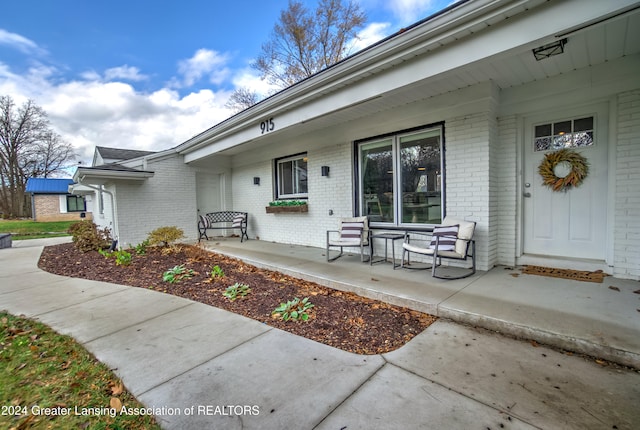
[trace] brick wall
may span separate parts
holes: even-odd
[[[119,232],[119,245],[125,246],[142,242],[153,229],[165,226],[176,226],[183,229],[187,240],[197,240],[197,220],[195,170],[185,164],[181,156],[176,155],[162,159],[149,161],[147,169],[155,172],[154,176],[142,182],[118,183],[115,189]],[[105,194],[105,217],[110,218],[110,197]]]
[[[273,178],[274,161],[272,159],[250,165],[234,168],[232,185],[233,209],[249,213],[248,235],[252,238],[285,243],[324,247],[326,243],[326,230],[337,229],[338,218],[352,216],[352,153],[350,144],[345,143],[307,152],[308,162],[308,197],[309,211],[305,213],[294,213],[266,214],[265,207],[274,199]],[[321,169],[323,165],[331,167],[329,177],[321,177]],[[253,185],[253,179],[260,176],[260,185]],[[333,215],[329,215],[329,210],[333,210]]]
[[[34,202],[35,214],[34,221],[43,222],[81,220],[80,215],[81,212],[61,212],[61,208],[60,195],[42,195],[34,195]],[[91,213],[85,211],[86,219],[91,219]]]
[[[497,196],[497,233],[497,264],[516,265],[516,247],[518,223],[517,214],[517,120],[515,115],[499,118],[498,125],[498,150],[494,156],[498,166],[496,187],[498,191]]]
[[[625,278],[640,279],[640,89],[617,95],[617,132],[615,186],[616,191],[615,200],[614,245],[614,275]]]
[[[490,138],[494,132],[493,121],[488,113],[484,112],[448,119],[446,125],[446,216],[477,222],[475,235],[477,256],[477,265],[479,270],[486,270],[495,264],[495,244],[494,236],[490,234],[489,227],[492,217],[492,208],[495,197],[490,187],[490,153]]]

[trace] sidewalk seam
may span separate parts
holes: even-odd
[[[254,336],[228,349],[209,358],[194,366],[179,373],[174,375],[168,379],[157,384],[139,393],[136,393],[135,396],[137,398],[146,394],[187,373],[210,362],[215,359],[224,355],[236,349],[241,346],[262,336],[275,330],[271,327],[265,331]]]
[[[387,365],[390,364],[382,354],[376,355],[383,360],[383,363],[378,367],[354,389],[344,398],[331,409],[317,424],[313,426],[313,430],[317,428],[342,405],[355,394]]]

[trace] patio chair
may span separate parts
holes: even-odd
[[[345,218],[340,219],[340,230],[328,230],[327,234],[326,251],[327,261],[334,261],[343,255],[343,248],[360,248],[361,262],[365,262],[365,256],[364,252],[365,248],[369,248],[370,234],[368,216],[363,217]],[[340,248],[340,254],[332,258],[330,256],[330,248]]]
[[[452,218],[446,217],[440,226],[435,227],[432,233],[417,232],[406,232],[403,244],[402,260],[401,267],[406,267],[405,261],[409,262],[411,253],[432,257],[432,263],[430,267],[433,277],[443,279],[461,279],[472,275],[476,273],[475,246],[475,240],[473,239],[476,223]],[[471,267],[467,267],[459,276],[454,272],[461,269],[452,266],[446,269],[441,267],[442,259],[465,261],[471,260]]]

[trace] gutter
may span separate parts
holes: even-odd
[[[99,193],[106,193],[110,196],[111,200],[112,223],[113,227],[114,243],[117,243],[119,236],[119,230],[117,226],[118,225],[115,214],[115,199],[113,193],[107,190],[102,188],[102,186],[98,187],[90,184],[82,183],[82,179],[78,179],[78,184],[89,188],[95,190]]]

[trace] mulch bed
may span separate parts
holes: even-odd
[[[134,255],[131,264],[127,266],[116,266],[114,258],[107,258],[94,251],[83,253],[77,250],[72,243],[45,247],[39,262],[39,268],[60,275],[108,282],[150,289],[186,298],[230,311],[265,323],[271,326],[347,351],[359,354],[378,354],[391,351],[401,347],[435,321],[436,317],[409,309],[361,297],[352,293],[338,291],[310,282],[291,277],[278,272],[261,269],[238,260],[194,246],[181,246],[172,252],[155,247],[148,248],[146,255]],[[314,304],[308,321],[283,321],[272,316],[273,311],[280,303],[297,298],[307,298]],[[173,284],[163,281],[162,276],[166,270],[181,264],[195,272],[193,277]],[[247,284],[252,290],[247,296],[231,301],[222,295],[226,288],[236,283]],[[225,272],[223,277],[211,278],[211,269],[217,265]]]

